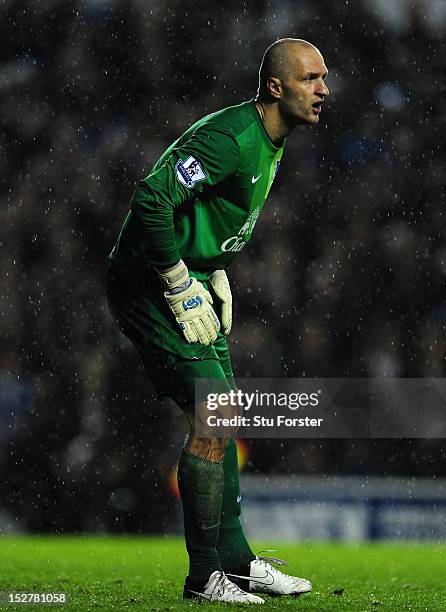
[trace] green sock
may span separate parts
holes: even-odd
[[[255,557],[251,550],[244,534],[240,520],[241,509],[237,447],[235,440],[232,437],[226,449],[223,463],[224,473],[224,485],[220,529],[217,547],[218,553],[223,569],[237,568],[249,564]]]
[[[186,546],[189,556],[189,577],[192,582],[198,583],[207,580],[212,572],[222,569],[216,547],[218,540],[224,479],[223,464],[208,461],[184,451],[180,459],[178,470],[178,484],[183,503],[184,523]]]

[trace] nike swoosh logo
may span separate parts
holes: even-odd
[[[241,495],[239,495],[236,500],[237,502],[237,503],[241,501],[242,497],[241,499]]]
[[[256,177],[255,174],[253,177],[252,175],[251,181],[253,184],[257,182],[260,178],[262,175],[261,173],[260,175]]]
[[[274,579],[272,575],[268,572],[265,576],[261,577],[251,577],[250,575],[249,580],[252,582],[258,582],[264,585],[269,586],[273,584],[274,583]],[[272,580],[269,582],[265,582],[265,581],[269,576]]]
[[[215,524],[210,526],[208,526],[202,525],[201,528],[203,530],[208,530],[216,527],[220,525],[220,521]]]

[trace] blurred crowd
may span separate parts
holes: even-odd
[[[444,294],[446,271],[445,219],[446,155],[442,143],[446,120],[446,99],[442,94],[446,5],[435,0],[332,2],[276,0],[241,3],[230,0],[211,8],[207,1],[44,0],[37,2],[7,0],[0,4],[0,138],[2,247],[0,405],[1,529],[156,531],[167,526],[174,510],[167,483],[186,432],[184,419],[170,402],[157,403],[137,354],[112,321],[106,303],[104,285],[108,257],[126,213],[136,182],[148,173],[162,151],[192,123],[206,113],[255,97],[258,65],[265,48],[278,37],[305,37],[321,49],[328,67],[330,94],[317,127],[299,127],[289,140],[272,192],[248,246],[228,271],[234,294],[234,326],[230,342],[237,377],[445,377],[446,304]],[[392,473],[446,476],[445,448],[441,439],[394,441],[251,441],[248,470],[301,472]]]

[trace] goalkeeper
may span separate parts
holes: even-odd
[[[297,124],[318,124],[322,103],[329,92],[325,83],[327,70],[320,52],[308,42],[298,39],[282,39],[272,44],[265,52],[259,71],[259,87],[256,99],[227,108],[199,120],[168,148],[145,179],[140,182],[132,198],[131,206],[110,257],[108,292],[110,308],[120,328],[135,345],[159,394],[173,398],[187,416],[191,430],[179,462],[178,481],[183,504],[186,545],[190,562],[183,597],[231,603],[264,603],[253,591],[279,595],[296,594],[311,591],[311,584],[306,580],[284,574],[271,564],[278,560],[257,556],[251,551],[240,522],[241,509],[236,445],[234,439],[198,438],[194,436],[194,379],[199,378],[218,379],[225,391],[235,387],[226,338],[232,326],[232,303],[230,286],[225,271],[249,239],[269,192],[279,166],[286,138]]]

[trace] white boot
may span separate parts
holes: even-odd
[[[311,592],[312,588],[311,582],[305,579],[292,576],[283,573],[272,565],[271,563],[278,565],[287,565],[287,562],[274,558],[268,557],[257,556],[250,564],[249,585],[249,591],[256,591],[273,595],[299,595],[303,593]],[[248,576],[244,576],[227,573],[229,577],[245,579],[248,587]]]
[[[224,572],[218,571],[214,571],[211,575],[207,583],[201,591],[195,591],[186,583],[184,590],[183,597],[187,599],[194,599],[205,600],[214,602],[235,603],[243,603],[264,604],[264,599],[246,592],[241,589],[227,578]]]

